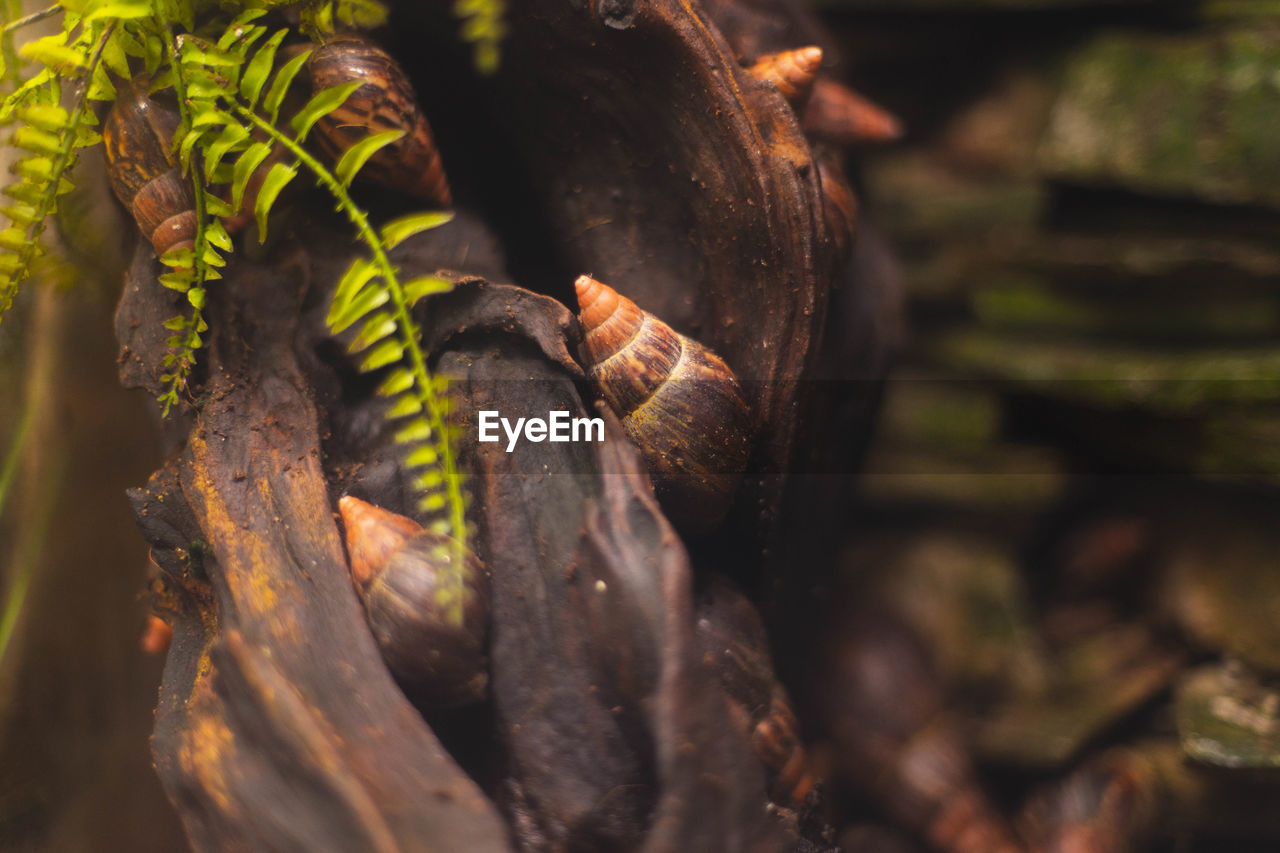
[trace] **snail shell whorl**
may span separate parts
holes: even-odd
[[[773,84],[784,97],[794,106],[803,105],[812,91],[823,54],[821,47],[809,46],[762,56],[749,68],[749,72],[758,79]]]
[[[902,136],[903,128],[898,118],[883,108],[838,82],[827,78],[817,78],[802,117],[802,126],[806,133],[844,145],[852,145],[867,142],[886,142],[895,140]]]
[[[160,255],[173,248],[190,247],[194,243],[196,223],[192,190],[177,168],[170,146],[179,125],[177,113],[152,99],[147,93],[148,79],[140,76],[127,89],[123,87],[103,126],[104,146],[112,189],[119,200],[129,209],[142,232]]]
[[[725,362],[701,344],[679,333],[607,285],[583,275],[575,282],[584,337],[582,351],[587,371],[633,441],[639,446],[653,477],[657,495],[673,520],[698,528],[714,525],[727,512],[750,453],[751,417],[737,380]]]
[[[313,85],[316,91],[357,80],[365,82],[344,103],[317,123],[315,139],[335,162],[352,145],[370,135],[393,129],[405,129],[405,136],[378,151],[360,171],[361,176],[394,190],[446,206],[451,204],[451,194],[441,159],[427,122],[420,109],[411,85],[401,66],[388,54],[365,38],[350,35],[333,38],[314,50],[308,63]]]
[[[487,632],[487,585],[484,569],[472,555],[465,566],[461,626],[446,619],[439,602],[441,560],[447,561],[446,538],[421,528],[415,521],[346,495],[338,502],[344,524],[352,574],[370,626],[385,663],[411,697],[433,707],[455,707],[483,699],[487,683],[485,636]]]

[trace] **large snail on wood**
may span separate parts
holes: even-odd
[[[472,557],[462,566],[461,604],[446,600],[450,590],[445,577],[457,567],[449,566],[450,552],[444,537],[425,529],[412,520],[346,495],[338,502],[344,524],[351,572],[383,659],[411,698],[433,707],[455,707],[483,699],[487,684],[485,638],[487,631],[487,577],[478,560]]]
[[[337,109],[316,122],[316,140],[335,163],[354,144],[371,135],[390,130],[404,130],[406,135],[376,153],[361,170],[360,177],[443,206],[451,205],[451,195],[439,153],[405,72],[391,56],[364,37],[344,35],[333,38],[314,50],[307,62],[315,91],[357,81],[363,82]]]
[[[697,528],[713,525],[727,512],[751,450],[752,418],[736,378],[725,362],[703,345],[679,333],[607,285],[583,275],[575,283],[583,333],[582,354],[587,372],[642,452],[654,481],[655,491],[673,520]]]
[[[126,87],[122,86],[103,128],[104,147],[112,188],[119,200],[129,209],[142,232],[160,256],[172,249],[192,247],[196,231],[196,220],[192,190],[178,168],[170,147],[179,125],[178,113],[149,96],[147,77],[138,77]]]

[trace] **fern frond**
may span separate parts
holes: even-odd
[[[339,28],[368,30],[377,28],[386,23],[389,14],[386,5],[378,0],[314,0],[303,8],[301,18],[302,30],[316,42],[336,32]]]
[[[97,143],[99,136],[86,126],[97,122],[88,103],[103,96],[98,80],[104,49],[115,28],[115,23],[84,22],[75,36],[69,27],[31,51],[26,44],[21,52],[46,67],[8,96],[0,109],[0,116],[14,115],[26,126],[17,128],[10,142],[26,154],[11,167],[20,180],[2,191],[20,203],[5,210],[11,224],[0,240],[0,322],[11,306],[18,287],[30,274],[32,264],[42,251],[40,241],[48,217],[56,211],[58,197],[73,189],[66,176],[75,161],[76,149]],[[61,107],[61,80],[64,76],[81,85],[71,110]]]
[[[505,0],[455,0],[454,13],[462,22],[461,38],[473,44],[475,66],[479,72],[486,75],[496,72],[500,63],[500,45],[507,32],[505,20],[506,6]]]

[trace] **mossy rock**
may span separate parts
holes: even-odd
[[[1082,184],[1120,187],[1156,194],[1197,198],[1212,202],[1280,206],[1280,149],[1274,142],[1280,134],[1280,32],[1253,28],[1183,36],[1103,34],[1079,49],[1069,61],[1062,90],[1041,150],[1041,162],[1048,176]]]

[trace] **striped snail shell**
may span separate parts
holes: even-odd
[[[129,209],[143,234],[152,244],[158,256],[174,248],[188,248],[193,245],[196,231],[195,205],[191,188],[181,174],[170,147],[180,121],[176,111],[149,96],[149,78],[140,76],[118,90],[118,95],[103,127],[103,142],[112,189],[119,200]]]
[[[815,45],[761,56],[748,70],[750,74],[758,79],[773,84],[795,109],[801,106],[809,99],[823,55],[823,50]]]
[[[878,608],[860,607],[841,614],[832,624],[827,662],[820,684],[813,684],[813,698],[837,751],[837,761],[848,780],[862,788],[901,824],[924,837],[940,853],[1020,853],[1025,849],[1016,841],[1011,828],[984,792],[958,726],[943,708],[941,688],[927,651],[913,632],[898,618]]]
[[[645,458],[659,499],[673,521],[696,529],[714,526],[728,510],[750,454],[752,417],[735,376],[723,360],[698,342],[675,332],[672,328],[607,285],[583,275],[575,283],[584,338],[581,352],[588,374]]]
[[[807,134],[841,145],[894,141],[903,135],[902,121],[885,109],[837,81],[821,76],[813,83],[811,94],[803,112],[801,124]]]
[[[766,771],[767,792],[771,802],[788,808],[800,809],[817,785],[788,694],[774,674],[766,632],[755,606],[729,581],[717,576],[712,580],[699,605],[696,630],[704,661],[715,671],[729,706],[731,724],[748,738],[752,750]]]
[[[485,648],[488,615],[487,578],[478,560],[471,555],[464,568],[462,624],[450,621],[440,603],[442,561],[449,560],[446,537],[428,531],[412,520],[347,495],[338,502],[345,528],[350,569],[372,632],[386,664],[412,700],[433,708],[455,707],[482,700],[488,680]]]
[[[428,124],[419,106],[407,75],[393,58],[366,38],[354,35],[339,35],[313,50],[308,62],[313,88],[317,91],[359,80],[363,82],[340,106],[317,122],[315,139],[335,163],[351,145],[371,135],[402,128],[407,133],[397,141],[379,150],[360,171],[360,176],[386,187],[444,206],[449,206],[452,200],[443,165]]]

